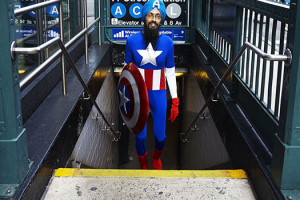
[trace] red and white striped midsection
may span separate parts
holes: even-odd
[[[152,69],[146,69],[138,68],[145,82],[146,86],[148,90],[162,90],[166,89],[165,76],[165,70],[163,69],[154,70]]]

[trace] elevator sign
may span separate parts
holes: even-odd
[[[140,19],[143,6],[148,0],[111,0],[110,5],[110,21],[111,25],[118,25],[122,26],[131,25],[145,25]],[[187,0],[163,0],[166,7],[166,17],[162,25],[168,25],[183,26],[187,25]]]

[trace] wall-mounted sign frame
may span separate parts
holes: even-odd
[[[120,42],[121,41],[125,41],[129,36],[142,30],[144,23],[140,18],[142,9],[144,5],[148,0],[111,0],[106,4],[107,10],[107,15],[108,17],[106,22],[107,32],[111,37],[110,38],[114,41]],[[186,29],[189,25],[189,14],[188,10],[189,6],[189,0],[163,0],[165,4],[166,8],[166,17],[162,25],[161,32],[169,36],[176,42],[185,42],[186,38]]]
[[[143,23],[140,19],[141,13],[143,6],[148,0],[111,0],[109,5],[110,17],[110,25],[143,25]],[[165,0],[166,12],[166,17],[164,21],[163,25],[169,25],[182,26],[187,25],[187,0]]]

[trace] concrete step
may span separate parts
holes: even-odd
[[[43,199],[47,200],[68,199],[206,199],[234,199],[253,200],[255,198],[245,172],[242,170],[188,170],[181,171],[177,170],[127,170],[105,169],[84,169],[62,168],[56,170],[44,194]]]

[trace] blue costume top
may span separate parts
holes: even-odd
[[[125,51],[125,62],[128,63],[133,62],[138,68],[149,69],[157,69],[170,68],[174,67],[174,51],[173,42],[171,38],[163,34],[161,34],[157,40],[156,50],[153,50],[152,44],[148,49],[147,53],[147,45],[144,39],[142,32],[137,33],[131,36],[127,39],[127,43]]]

